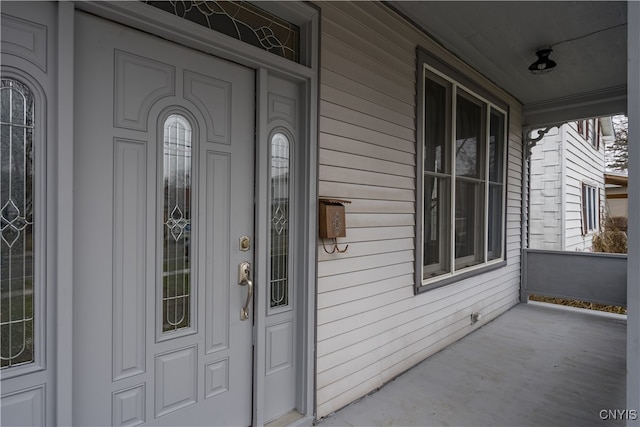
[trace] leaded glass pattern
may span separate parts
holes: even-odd
[[[177,0],[165,1],[159,1],[145,0],[145,3],[234,38],[295,62],[299,62],[300,54],[300,31],[298,27],[273,15],[266,11],[247,2],[227,1],[181,1]]]
[[[0,83],[0,207],[0,321],[1,369],[33,363],[35,351],[34,318],[34,195],[34,97],[28,87],[18,81],[11,79],[2,79]]]
[[[271,263],[270,288],[270,307],[275,308],[289,305],[289,205],[290,145],[289,140],[285,134],[279,132],[274,134],[271,140],[271,242],[270,259]]]
[[[191,209],[190,203],[191,183],[192,133],[190,123],[182,115],[172,114],[164,122],[163,187],[163,266],[162,297],[163,333],[191,327],[191,282],[190,265]]]

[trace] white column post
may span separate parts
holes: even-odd
[[[627,73],[628,77],[627,110],[629,127],[628,132],[628,170],[629,174],[628,199],[628,239],[627,288],[627,307],[628,311],[627,324],[627,396],[626,409],[635,411],[636,416],[626,422],[628,426],[640,426],[640,265],[638,261],[640,257],[640,1],[628,1],[628,68]]]

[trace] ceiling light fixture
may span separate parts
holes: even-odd
[[[529,70],[534,74],[543,74],[547,73],[551,71],[556,67],[557,63],[548,57],[553,50],[550,48],[541,48],[535,52],[538,57],[537,61],[536,61],[529,66]]]

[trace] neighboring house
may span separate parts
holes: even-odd
[[[614,136],[610,117],[603,118],[582,120],[566,123],[552,129],[532,148],[530,160],[529,213],[529,243],[531,248],[538,249],[577,251],[591,251],[593,235],[600,230],[601,216],[605,207],[604,191],[605,145]]]
[[[611,217],[628,217],[628,177],[626,173],[614,172],[605,172],[604,177],[607,209],[608,213]]]
[[[632,54],[640,45],[636,32],[640,11],[632,2],[275,2],[2,2],[1,263],[2,425],[262,425],[271,421],[309,425],[372,391],[519,303],[526,216],[528,130],[589,117],[612,115],[628,109],[632,133],[640,96],[627,90],[626,75],[640,75]],[[346,236],[336,242],[348,252],[326,253],[318,236],[318,198],[346,199]],[[535,76],[528,69],[538,47],[558,42],[557,71]],[[629,357],[629,399],[640,386],[640,361]],[[640,322],[629,321],[629,336],[640,335]],[[586,56],[582,34],[598,53]],[[633,313],[640,307],[632,297]]]

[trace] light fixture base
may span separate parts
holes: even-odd
[[[549,47],[541,48],[536,51],[536,55],[538,58],[538,60],[531,64],[528,69],[531,73],[536,74],[545,74],[552,71],[558,64],[548,57],[554,51]]]

